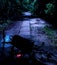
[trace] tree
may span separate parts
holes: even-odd
[[[0,18],[9,19],[13,18],[15,15],[15,17],[21,14],[21,6],[19,5],[20,1],[18,0],[18,3],[17,0],[0,0],[0,11],[1,15],[0,13]]]

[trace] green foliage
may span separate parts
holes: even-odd
[[[54,13],[55,8],[54,4],[49,2],[50,3],[46,4],[46,7],[45,14],[53,15]]]
[[[23,0],[22,4],[23,4],[24,9],[33,13],[36,8],[36,4],[35,6],[37,0]]]
[[[14,21],[8,20],[0,20],[0,30],[2,30],[8,27],[8,25],[12,23]]]
[[[5,18],[10,18],[14,16],[20,15],[22,11],[21,10],[20,1],[18,0],[12,0],[14,1],[10,0],[0,0],[0,14],[1,12],[0,17]]]
[[[40,15],[44,16],[44,13],[46,15],[45,18],[48,17],[54,17],[55,9],[55,0],[46,0],[48,1],[44,0],[0,0],[0,18],[4,18],[9,19],[14,18],[12,19],[19,18],[18,16],[21,16],[23,11],[30,11],[34,16],[35,14],[39,16]]]
[[[51,36],[52,35],[53,36],[54,35],[54,31],[48,27],[46,27],[48,26],[44,27],[44,29],[43,29],[47,35]]]
[[[47,36],[47,37],[51,42],[51,44],[55,46],[56,44],[57,46],[57,32],[56,34],[57,30],[52,29],[46,26],[47,27],[43,27],[45,28],[43,29],[45,33]]]

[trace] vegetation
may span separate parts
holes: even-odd
[[[49,21],[49,23],[51,23],[55,26],[54,22],[56,19],[56,15],[55,17],[56,13],[56,0],[0,0],[0,24],[3,23],[5,22],[3,21],[7,22],[7,20],[17,20],[22,16],[22,12],[26,11],[30,11],[32,14],[45,19]],[[2,21],[1,22],[1,20],[2,20]],[[55,21],[55,23],[56,23],[56,22]]]
[[[0,0],[0,29],[7,27],[10,23],[12,23],[11,19],[12,20],[16,20],[19,19],[19,16],[22,15],[22,11],[21,7],[20,0]]]
[[[57,32],[56,34],[57,30],[52,29],[49,27],[45,26],[44,29],[43,29],[49,40],[51,40],[52,45],[57,46]]]
[[[17,3],[17,0],[11,1],[13,0],[1,0],[3,1],[0,0],[0,18],[9,19],[15,18],[14,17],[15,15],[15,17],[21,14],[21,5],[20,7],[19,3]]]

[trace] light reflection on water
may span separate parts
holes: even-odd
[[[5,38],[5,42],[11,42],[11,39],[9,35],[6,35]],[[11,43],[5,43],[4,47],[8,47],[12,46]],[[4,39],[2,39],[1,42],[0,47],[3,47],[3,43]]]
[[[26,16],[30,16],[33,15],[29,12],[23,12],[23,15]]]
[[[10,42],[11,40],[10,36],[8,35],[6,35],[5,38],[5,42]],[[5,44],[4,48],[5,47],[9,47],[13,45],[9,44]]]
[[[36,38],[36,35],[38,34],[37,29],[39,31],[39,29],[42,29],[43,27],[46,26],[46,22],[40,18],[31,18],[31,19],[27,19],[23,21],[22,25],[20,30],[20,33],[18,33],[18,30],[19,30],[18,26],[19,27],[19,23],[17,22],[16,25],[14,27],[12,27],[12,29],[8,30],[8,32],[6,33],[5,42],[9,42],[9,41],[12,41],[10,40],[10,35],[14,35],[14,34],[18,33],[17,35],[19,35],[25,38],[30,38],[32,34]],[[32,14],[29,12],[25,12],[24,15],[28,15],[28,16]],[[8,44],[5,44],[7,48],[7,46],[9,46]],[[13,34],[13,33],[15,33]],[[16,28],[16,29],[15,28]],[[37,34],[36,34],[37,33]]]
[[[4,47],[9,47],[13,45],[10,44],[5,44]]]
[[[11,36],[7,35],[5,37],[5,42],[9,42],[10,41],[10,37]]]

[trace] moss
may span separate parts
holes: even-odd
[[[54,31],[48,27],[46,27],[48,26],[44,27],[44,30],[47,35],[53,35],[54,33]]]
[[[46,26],[47,27],[43,27],[45,28],[43,29],[49,40],[51,40],[51,44],[56,45],[57,45],[57,32],[56,34],[57,30],[54,30]]]

